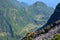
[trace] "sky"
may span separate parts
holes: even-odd
[[[17,0],[20,2],[24,2],[30,5],[31,5],[37,1],[39,1],[43,2],[47,5],[51,7],[55,8],[58,3],[60,3],[60,0]]]

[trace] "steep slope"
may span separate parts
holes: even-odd
[[[23,27],[23,25],[21,26],[21,24],[23,24],[23,23],[19,22],[21,20],[19,19],[20,18],[19,16],[21,15],[22,16],[23,15],[22,13],[23,13],[23,10],[25,10],[20,6],[19,2],[18,2],[15,0],[12,1],[12,0],[0,0],[0,33],[2,34],[0,35],[1,37],[0,37],[0,40],[7,40],[7,38],[10,38],[10,37],[15,37],[15,35],[17,35],[18,32],[21,30],[22,27]],[[8,40],[10,40],[10,39],[8,39]],[[18,28],[20,28],[18,29]],[[19,18],[18,17],[19,17]],[[18,20],[18,21],[17,20]],[[17,27],[17,28],[16,28]],[[17,29],[18,29],[18,30]],[[20,30],[19,29],[20,29]],[[19,30],[19,31],[18,30]],[[12,38],[11,39],[12,39]]]
[[[52,40],[53,37],[55,36],[56,34],[60,34],[60,32],[58,32],[60,30],[60,24],[58,26],[56,26],[47,32],[47,33],[44,34],[40,34],[38,37],[35,38],[34,40]],[[58,39],[58,37],[57,37],[57,40],[60,40],[60,39]],[[60,37],[59,38],[60,38]],[[56,39],[55,39],[56,40]]]
[[[22,4],[20,4],[17,0],[13,0],[13,1],[12,0],[0,0],[0,32],[2,37],[1,40],[4,40],[5,39],[5,40],[14,40],[14,39],[12,39],[11,37],[15,37],[15,40],[16,40],[16,38],[19,39],[21,35],[22,37],[25,36],[26,33],[30,32],[30,31],[34,31],[39,28],[43,23],[45,23],[47,20],[44,19],[48,17],[49,18],[50,15],[52,14],[54,9],[45,5],[44,3],[41,2],[37,2],[34,4],[33,5],[27,7],[25,6],[27,8],[22,7]],[[43,7],[46,7],[46,9],[43,9]],[[46,15],[49,15],[49,16],[45,17]],[[48,12],[47,10],[49,10]],[[47,12],[45,13],[45,11]],[[41,20],[40,22],[39,20]],[[43,11],[43,10],[45,10]],[[43,16],[41,17],[41,16]],[[39,7],[38,7],[39,6]],[[42,7],[42,8],[41,7]],[[40,10],[39,9],[40,9]],[[51,14],[50,14],[51,13]],[[36,19],[37,19],[37,20]],[[43,20],[43,21],[42,20]],[[45,20],[45,21],[44,21]],[[28,31],[27,31],[28,30]],[[10,37],[10,38],[9,38]]]
[[[45,27],[50,24],[58,20],[60,20],[60,3],[59,3],[56,8],[54,12],[51,16],[47,22],[42,28]],[[40,29],[41,29],[41,28],[40,27]],[[38,28],[38,30],[39,30],[39,29]]]
[[[46,40],[50,40],[55,36],[53,35],[60,34],[59,29],[60,31],[60,2],[56,7],[55,11],[54,12],[50,18],[45,25],[41,28],[36,31],[39,31],[43,29],[44,29],[45,33],[47,30],[48,32],[43,34],[39,34],[41,35],[34,40],[40,40],[38,39],[44,40],[42,39]],[[49,26],[51,29],[51,30],[45,28],[48,28]],[[55,40],[60,40],[58,39],[57,39]],[[48,30],[49,30],[50,31],[48,31]],[[48,26],[48,27],[47,27],[47,26]]]
[[[42,2],[37,1],[37,2],[25,9],[25,11],[29,14],[27,15],[31,15],[29,16],[34,18],[30,20],[32,20],[37,24],[41,24],[39,23],[44,24],[44,22],[47,23],[45,22],[48,20],[50,16],[53,12],[53,8],[49,7],[45,4]],[[47,17],[47,19],[46,21],[46,19]]]
[[[42,2],[37,1],[37,2],[32,5],[27,7],[26,9],[25,7],[25,11],[27,15],[27,17],[29,21],[29,23],[23,28],[21,32],[22,34],[21,35],[25,34],[23,33],[28,33],[28,32],[37,30],[40,26],[41,28],[43,24],[44,25],[47,21],[53,12],[55,10],[53,8],[49,7],[45,4]],[[28,30],[28,31],[27,32],[27,30]]]
[[[38,29],[37,31],[34,32],[30,32],[26,34],[26,36],[23,39],[20,40],[51,40],[54,37],[54,35],[56,35],[56,34],[60,34],[60,31],[59,30],[60,30],[60,16],[59,15],[60,15],[60,9],[59,9],[60,7],[59,6],[60,6],[60,3],[57,6],[53,14],[51,15],[50,19],[47,22],[45,25],[43,25],[44,26]],[[47,23],[49,23],[48,25]],[[51,20],[53,20],[51,21]],[[59,15],[58,14],[59,14]],[[55,19],[55,20],[54,20]],[[47,24],[47,25],[46,24]],[[45,25],[46,25],[46,26]]]

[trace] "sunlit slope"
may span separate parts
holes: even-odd
[[[15,37],[16,35],[21,36],[23,36],[27,33],[31,31],[34,31],[43,25],[45,24],[43,23],[47,23],[46,22],[49,18],[53,12],[54,9],[50,7],[49,7],[45,4],[42,2],[37,2],[32,5],[31,5],[27,7],[28,6],[22,7],[22,6],[18,1],[14,0],[13,1],[11,0],[0,0],[0,33],[3,33],[0,35],[4,35],[3,37],[7,36],[7,34],[12,37],[12,36]],[[5,33],[6,35],[3,34]],[[44,7],[45,7],[45,8],[44,9]],[[46,19],[47,19],[47,20],[46,21]]]

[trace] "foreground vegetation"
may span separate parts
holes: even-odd
[[[54,38],[51,39],[53,40],[60,40],[60,34],[56,34],[54,37]]]

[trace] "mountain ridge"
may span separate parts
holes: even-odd
[[[0,0],[0,3],[1,5],[0,5],[0,24],[2,24],[2,25],[0,25],[0,32],[3,33],[5,32],[7,34],[6,36],[4,35],[4,38],[1,39],[2,40],[5,39],[5,37],[7,38],[11,38],[11,40],[13,39],[11,38],[12,32],[13,30],[14,40],[16,38],[17,39],[18,38],[19,39],[21,37],[25,36],[26,33],[30,32],[30,31],[35,31],[38,28],[43,24],[49,19],[45,20],[46,18],[49,18],[51,15],[53,13],[54,9],[51,9],[50,7],[47,6],[47,9],[40,8],[41,6],[39,8],[38,7],[34,7],[34,5],[29,6],[25,8],[21,7],[21,5],[19,4],[19,2],[15,0],[12,1],[12,0],[7,0],[5,1],[5,0]],[[49,16],[45,17],[45,14]],[[6,22],[5,19],[7,20]],[[37,6],[39,6],[38,4]],[[39,9],[41,9],[39,10]],[[47,11],[45,12],[45,11]],[[5,19],[4,18],[5,17]],[[7,22],[8,21],[8,23]],[[40,23],[42,23],[40,24]],[[10,24],[8,25],[8,24]],[[25,29],[25,28],[27,28]],[[11,30],[11,29],[13,29]],[[29,30],[27,31],[27,30]],[[44,10],[44,11],[43,11]],[[47,10],[48,10],[48,11]],[[50,13],[51,13],[51,14]],[[49,14],[50,14],[50,15]],[[11,27],[11,28],[10,28]],[[22,32],[22,33],[21,32]],[[8,35],[8,36],[7,35]],[[7,37],[6,36],[7,36]],[[9,40],[9,39],[8,40]]]
[[[21,40],[28,40],[26,39],[31,40],[52,40],[52,39],[56,34],[60,34],[60,30],[59,32],[60,28],[60,5],[59,3],[56,7],[54,12],[48,20],[46,24],[41,27],[34,32],[30,32],[26,34],[26,36]],[[60,39],[57,38],[57,40],[60,40]],[[54,39],[56,40],[56,38]],[[48,25],[48,23],[49,23],[49,24]]]

